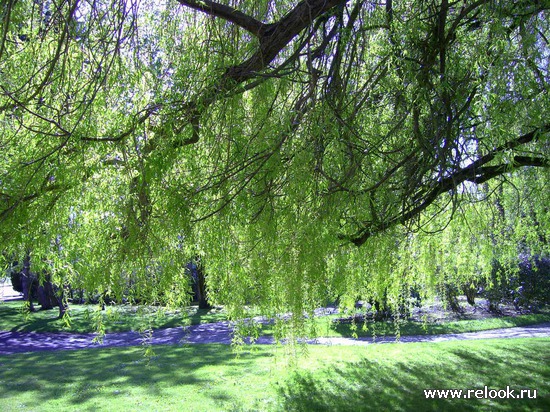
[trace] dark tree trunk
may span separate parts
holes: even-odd
[[[467,301],[471,306],[475,306],[475,299],[477,292],[477,288],[466,285],[468,286],[464,286],[463,290],[466,297]]]
[[[57,286],[52,283],[49,275],[45,274],[43,279],[39,279],[37,275],[30,270],[30,253],[27,253],[23,261],[22,270],[18,273],[12,274],[12,283],[15,289],[23,294],[23,299],[28,302],[30,312],[36,311],[32,299],[37,300],[41,307],[41,310],[48,310],[58,306],[60,310],[60,318],[64,315],[67,309],[66,299],[64,299],[64,289],[58,290]]]
[[[445,297],[446,301],[450,308],[454,313],[462,313],[463,311],[460,305],[458,300],[457,291],[456,287],[453,286],[449,284],[445,284],[445,291],[444,289]]]
[[[34,310],[32,299],[32,290],[33,284],[36,280],[35,276],[30,271],[30,255],[31,254],[27,253],[24,259],[21,274],[21,281],[23,297],[24,300],[29,302],[29,309],[32,313]]]
[[[66,288],[62,286],[56,294],[56,296],[57,304],[59,308],[59,319],[63,318],[68,308],[68,306],[66,296],[66,292],[67,294]]]
[[[197,259],[197,273],[198,277],[197,281],[197,285],[198,305],[200,309],[211,309],[212,307],[207,300],[206,285],[205,277],[201,261]]]
[[[53,307],[58,305],[58,298],[56,295],[53,284],[47,278],[38,288],[38,300],[41,306],[41,310],[48,310],[53,308]]]

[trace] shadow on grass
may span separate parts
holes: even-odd
[[[56,324],[60,322],[58,317],[60,309],[56,308],[49,310],[42,310],[38,309],[31,313],[25,314],[23,310],[24,306],[22,301],[14,301],[7,303],[5,302],[0,305],[0,330],[9,330],[15,332],[29,331],[42,332],[56,330],[59,328]]]
[[[191,325],[197,325],[201,324],[218,322],[227,320],[227,316],[223,310],[219,308],[203,309],[199,309],[196,304],[194,304],[189,306],[189,315],[188,317]]]
[[[399,323],[399,331],[401,336],[418,335],[431,335],[455,333],[505,328],[531,325],[550,321],[550,314],[545,313],[541,314],[535,314],[516,316],[497,317],[478,320],[463,320],[440,323],[425,323],[413,321],[403,321]],[[366,324],[367,329],[363,330],[363,322],[357,322],[355,331],[349,323],[337,323],[335,322],[330,325],[331,329],[338,335],[346,337],[352,337],[355,332],[358,337],[385,336],[390,336],[395,335],[397,330],[395,321],[380,321],[376,322],[368,320]]]
[[[309,372],[296,372],[289,381],[278,390],[283,404],[283,410],[302,411],[377,411],[387,410],[398,411],[471,411],[486,410],[509,411],[550,411],[550,344],[547,340],[534,348],[513,345],[513,356],[508,356],[511,344],[494,345],[490,351],[484,351],[482,345],[471,346],[453,342],[448,351],[438,353],[438,359],[430,360],[430,346],[426,345],[427,354],[405,356],[384,361],[364,359],[354,363],[343,363],[313,374]],[[483,389],[485,385],[490,389],[504,389],[508,386],[518,392],[522,389],[537,389],[537,399],[426,399],[423,389]]]
[[[183,388],[194,393],[179,396],[192,396],[204,388],[210,388],[210,398],[220,403],[233,399],[235,394],[216,385],[220,377],[215,368],[222,371],[225,379],[239,380],[239,373],[251,365],[258,356],[265,356],[265,352],[246,352],[245,356],[237,357],[228,345],[198,345],[196,346],[161,346],[153,348],[154,354],[148,357],[143,355],[143,348],[138,347],[123,349],[115,348],[60,352],[46,352],[0,357],[0,399],[17,399],[32,409],[60,401],[61,408],[73,405],[80,405],[81,410],[98,402],[113,406],[113,410],[132,410],[128,404],[116,404],[124,399],[156,398],[173,397],[173,388]]]
[[[22,301],[0,302],[0,329],[15,332],[53,332],[68,331],[78,333],[96,332],[97,324],[94,320],[99,314],[102,319],[102,325],[107,332],[118,332],[150,328],[157,329],[170,328],[188,325],[194,325],[227,320],[223,309],[216,308],[208,310],[199,309],[195,306],[184,307],[177,311],[165,313],[162,308],[150,307],[137,308],[125,305],[109,306],[104,310],[97,313],[98,305],[70,305],[69,312],[71,319],[69,327],[63,320],[58,319],[59,309],[45,310],[38,310],[32,313],[24,314]]]

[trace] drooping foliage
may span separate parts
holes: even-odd
[[[339,0],[277,1],[4,0],[0,13],[0,239],[6,260],[31,253],[34,270],[47,270],[57,282],[150,302],[187,300],[189,286],[184,267],[199,256],[206,272],[210,301],[227,305],[237,317],[250,304],[269,314],[293,312],[299,327],[302,313],[336,298],[348,306],[358,299],[383,299],[398,306],[412,286],[429,294],[446,284],[471,284],[489,276],[494,261],[513,267],[520,254],[548,254],[549,212],[549,4],[530,1],[343,1]]]

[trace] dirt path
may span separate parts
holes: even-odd
[[[213,343],[230,344],[232,329],[228,321],[215,323],[157,330],[148,339],[136,332],[107,333],[101,343],[94,342],[95,334],[20,332],[0,331],[0,355],[29,352],[56,350],[72,350],[102,347],[138,346],[148,342],[154,345],[163,344],[196,344]],[[453,340],[462,340],[535,337],[550,337],[550,322],[536,325],[457,334],[402,336],[399,341],[404,343],[411,342],[437,342]],[[374,340],[370,338],[353,339],[349,338],[320,338],[308,341],[309,344],[337,345],[365,345],[396,342],[395,337],[379,337]],[[273,344],[273,338],[265,336],[258,339],[257,344]]]

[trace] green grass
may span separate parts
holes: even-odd
[[[396,322],[391,321],[363,322],[355,324],[334,322],[340,315],[333,315],[316,318],[310,323],[308,337],[312,338],[317,337],[360,337],[387,336],[427,335],[472,332],[511,327],[532,325],[545,322],[550,322],[550,314],[546,313],[491,318],[472,320],[466,320],[438,323],[432,323],[403,320]],[[273,325],[260,325],[260,334],[271,335],[275,334]]]
[[[93,332],[97,330],[98,320],[102,322],[105,332],[117,332],[133,330],[138,331],[142,329],[151,327],[155,329],[182,326],[192,324],[208,323],[226,320],[226,316],[223,310],[219,309],[203,310],[193,306],[174,311],[168,311],[153,307],[141,307],[126,305],[108,306],[102,311],[98,305],[70,305],[70,325],[63,320],[57,318],[59,313],[57,309],[43,311],[39,310],[33,313],[24,314],[22,301],[0,302],[0,330],[17,331],[28,331],[51,332],[68,331],[78,333]]]
[[[164,346],[154,347],[155,357],[143,357],[143,348],[118,348],[20,354],[0,357],[0,411],[132,411],[136,410],[167,411],[395,411],[469,411],[486,410],[509,411],[550,411],[550,338],[446,342],[425,344],[391,344],[360,347],[332,346],[308,346],[306,357],[296,357],[294,367],[288,367],[289,359],[283,356],[285,350],[275,346],[245,347],[238,358],[229,346],[217,345]],[[443,400],[425,399],[423,389],[479,389],[485,386],[494,389],[537,389],[537,399],[449,399]]]
[[[550,322],[550,314],[546,313],[535,314],[489,318],[472,320],[463,320],[439,323],[427,323],[404,320],[399,322],[385,321],[352,324],[338,323],[332,323],[326,327],[327,320],[319,319],[319,323],[318,327],[323,336],[361,337],[370,336],[382,336],[395,335],[398,331],[401,336],[410,335],[427,335],[471,332],[503,328],[532,325],[545,322]]]

